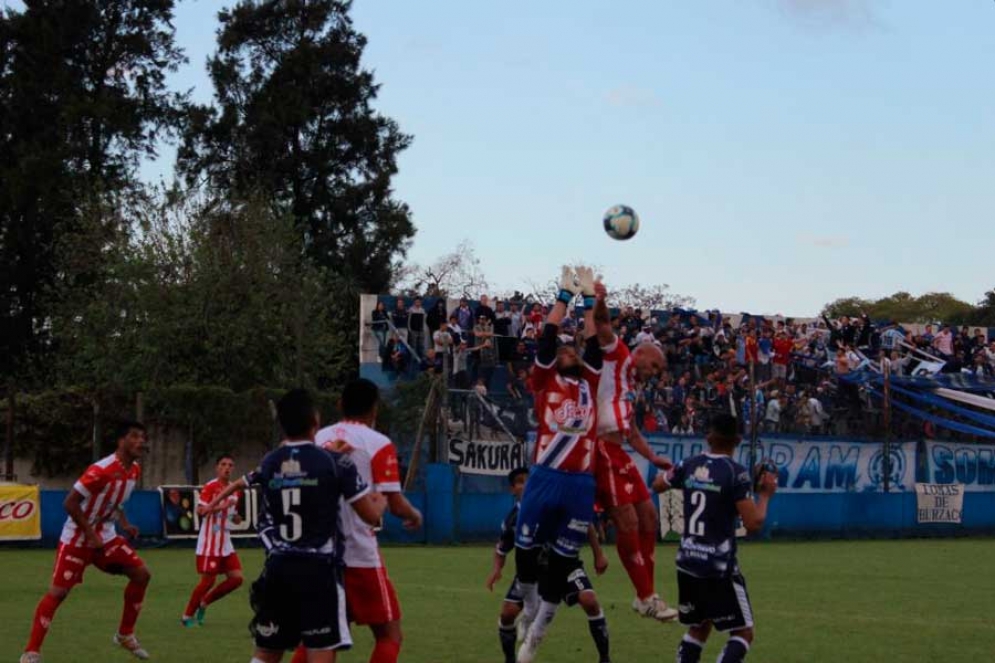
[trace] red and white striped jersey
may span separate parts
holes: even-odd
[[[633,408],[635,377],[635,369],[630,351],[626,344],[616,335],[613,343],[603,348],[603,364],[598,392],[598,435],[621,432],[626,437],[630,431]]]
[[[139,463],[132,463],[130,467],[125,467],[115,453],[91,465],[74,485],[73,489],[83,495],[84,499],[81,506],[83,513],[103,542],[107,543],[117,535],[114,526],[119,509],[130,497],[141,473]],[[59,541],[66,546],[86,547],[85,534],[71,518],[67,518]]]
[[[373,491],[386,494],[402,492],[396,449],[389,438],[361,423],[350,421],[343,421],[318,431],[315,440],[316,444],[330,451],[348,454],[355,464],[360,475]],[[375,531],[359,517],[352,508],[344,505],[341,511],[342,530],[344,538],[344,563],[348,568],[379,568],[383,566]]]
[[[197,556],[218,557],[227,557],[235,552],[230,535],[230,519],[234,512],[242,491],[238,491],[226,499],[221,505],[221,509],[202,517],[196,552]],[[203,486],[199,493],[198,506],[206,506],[229,484],[218,479],[214,479]]]
[[[562,471],[576,473],[593,473],[596,436],[597,413],[595,399],[599,382],[599,373],[584,363],[584,378],[579,380],[561,376],[556,369],[555,362],[547,366],[542,365],[537,358],[531,377],[533,391],[536,395],[536,412],[539,423],[533,463]]]

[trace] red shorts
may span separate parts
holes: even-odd
[[[230,555],[223,557],[200,555],[196,555],[197,572],[202,575],[208,575],[229,574],[233,572],[243,570],[237,552]]]
[[[597,503],[604,509],[630,504],[635,504],[650,500],[650,494],[643,477],[634,462],[621,445],[599,439],[597,443],[597,453],[595,469]]]
[[[138,556],[136,552],[123,537],[118,536],[108,542],[100,549],[85,547],[78,547],[61,544],[58,549],[52,583],[56,587],[68,589],[82,583],[85,570],[91,565],[108,574],[122,574],[126,569],[142,567],[144,563]]]
[[[400,619],[401,613],[396,593],[385,568],[371,568],[347,567],[344,573],[345,589],[349,621],[359,625],[370,625],[383,624]]]

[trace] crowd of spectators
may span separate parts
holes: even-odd
[[[891,322],[875,324],[866,316],[801,322],[744,315],[734,319],[715,312],[674,311],[650,314],[632,306],[612,312],[615,332],[630,347],[646,342],[659,344],[668,359],[666,371],[637,388],[634,398],[637,424],[645,431],[690,435],[702,432],[709,417],[719,410],[738,416],[746,433],[753,422],[765,433],[819,434],[851,432],[864,413],[875,409],[867,394],[839,377],[868,367],[881,371],[886,365],[894,375],[910,375],[921,367],[934,371],[967,372],[989,377],[995,374],[995,342],[989,342],[985,330],[943,326],[935,333],[930,325],[917,335]],[[532,407],[528,376],[547,309],[542,304],[500,300],[482,296],[476,305],[464,298],[449,312],[443,299],[435,301],[426,313],[419,298],[409,307],[399,298],[390,312],[381,301],[372,315],[371,327],[379,340],[384,371],[426,371],[443,376],[451,389],[471,391],[499,401],[516,412]],[[561,326],[560,342],[582,346],[583,322],[580,312],[571,312]],[[495,379],[498,367],[504,367],[500,381]]]

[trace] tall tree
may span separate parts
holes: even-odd
[[[948,293],[928,293],[918,296],[903,291],[875,300],[868,300],[855,297],[842,298],[828,304],[823,309],[823,314],[832,317],[848,316],[852,317],[865,313],[874,319],[911,323],[924,323],[941,321],[952,324],[967,323],[974,314],[975,308],[970,304],[959,299]]]
[[[52,297],[61,285],[70,288],[100,280],[104,250],[89,253],[98,262],[84,261],[71,248],[73,237],[93,232],[106,238],[122,229],[119,217],[93,219],[93,211],[121,205],[121,195],[130,188],[140,159],[153,155],[160,130],[175,126],[179,117],[179,97],[166,89],[165,74],[183,60],[174,43],[173,0],[26,0],[22,10],[8,9],[0,21],[0,239],[0,355],[6,375],[23,374],[29,363],[46,354]],[[60,256],[73,256],[73,264],[60,263]]]
[[[205,180],[215,192],[235,197],[265,195],[277,208],[278,216],[291,216],[307,253],[317,263],[357,283],[365,291],[387,290],[398,259],[404,256],[414,231],[407,206],[394,198],[390,181],[397,171],[397,156],[411,142],[394,121],[374,111],[372,104],[379,90],[372,73],[360,65],[366,38],[354,30],[349,13],[351,2],[332,0],[243,0],[219,14],[218,50],[208,65],[217,98],[214,106],[191,108],[190,123],[179,156],[179,168],[192,184]]]

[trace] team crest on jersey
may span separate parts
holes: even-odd
[[[710,473],[708,467],[703,465],[696,468],[694,472],[693,477],[696,481],[703,482],[711,482],[711,478]]]
[[[578,421],[585,421],[589,416],[591,409],[589,406],[584,406],[579,404],[573,400],[565,400],[554,412],[554,418],[557,423],[562,425],[567,422]]]
[[[271,622],[268,624],[257,624],[255,628],[256,631],[261,637],[268,638],[272,637],[279,632],[279,626]]]
[[[299,475],[302,473],[299,461],[295,458],[291,457],[281,463],[280,475],[287,476]]]

